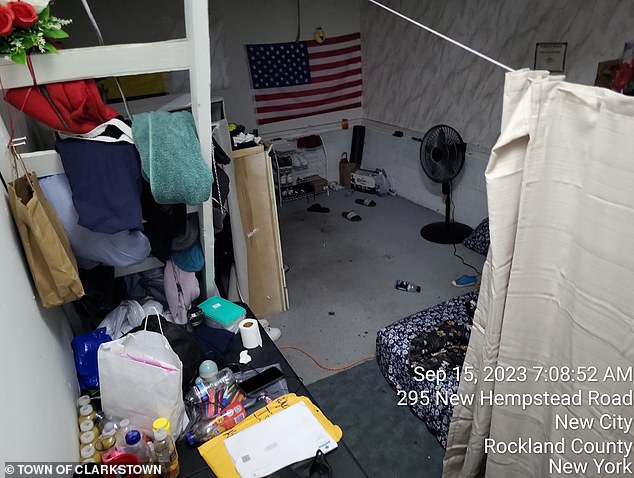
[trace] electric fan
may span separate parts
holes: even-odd
[[[445,125],[437,125],[428,130],[421,141],[419,156],[421,165],[426,175],[433,181],[442,184],[442,193],[446,195],[445,204],[445,221],[433,223],[424,226],[421,230],[421,236],[428,241],[441,244],[456,244],[461,242],[472,232],[472,228],[466,225],[452,221],[451,214],[451,182],[460,172],[464,164],[466,145],[457,131],[452,127]]]

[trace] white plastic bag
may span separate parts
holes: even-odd
[[[131,330],[142,325],[144,318],[154,310],[158,314],[165,316],[162,305],[158,302],[154,300],[148,300],[142,305],[138,302],[134,300],[123,300],[121,304],[111,311],[98,326],[99,329],[105,327],[108,335],[114,340],[118,339]],[[169,321],[172,317],[166,317]]]
[[[152,422],[158,417],[167,417],[170,421],[172,433],[176,438],[183,431],[187,423],[182,393],[182,363],[162,334],[143,330],[101,345],[98,352],[98,365],[102,407],[105,412],[116,417],[129,418],[134,425],[147,432],[152,432]]]

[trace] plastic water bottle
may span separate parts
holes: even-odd
[[[125,418],[120,421],[116,430],[116,447],[121,450],[125,449],[126,442],[125,438],[127,433],[133,429],[133,428],[129,419]]]
[[[125,448],[125,452],[133,454],[139,459],[140,463],[148,463],[151,461],[151,457],[150,450],[146,442],[142,439],[142,435],[140,431],[136,430],[131,430],[126,434],[125,439],[126,443]]]
[[[220,434],[232,428],[243,420],[246,416],[246,412],[244,408],[241,404],[236,404],[228,408],[221,414],[217,416],[208,418],[200,417],[195,421],[191,421],[185,434],[185,439],[190,446],[192,446],[198,443],[203,443]]]
[[[195,379],[195,384],[201,383],[205,381],[211,381],[218,372],[218,368],[215,362],[211,360],[205,360],[200,364],[199,369],[199,376]]]
[[[106,414],[102,409],[101,411],[97,411],[95,415],[94,422],[97,427],[102,432],[104,428],[108,423],[113,423],[116,429],[116,425],[121,419],[121,418],[113,416]]]
[[[178,454],[173,439],[165,428],[160,428],[154,432],[154,449],[157,463],[161,466],[161,478],[174,478],[178,477],[180,470]]]
[[[411,282],[406,281],[402,280],[396,280],[395,285],[395,289],[408,292],[417,292],[417,293],[421,292],[421,287]]]
[[[215,374],[208,380],[204,380],[194,385],[190,390],[185,397],[185,402],[190,405],[197,405],[201,403],[210,401],[210,396],[213,401],[213,395],[216,390],[221,387],[225,389],[236,382],[233,372],[228,368],[224,368]]]

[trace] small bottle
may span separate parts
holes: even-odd
[[[199,375],[194,382],[197,384],[201,383],[204,381],[211,381],[218,372],[218,368],[215,362],[211,360],[205,360],[200,364],[199,369]]]
[[[125,439],[126,444],[125,448],[125,452],[133,454],[139,459],[140,463],[149,463],[151,457],[149,448],[146,442],[142,438],[141,432],[137,430],[131,430],[126,434]]]
[[[154,432],[154,448],[157,462],[161,468],[161,478],[176,478],[179,476],[180,470],[178,454],[172,437],[165,428],[160,428]]]
[[[77,405],[78,411],[82,406],[91,405],[91,400],[90,396],[86,395],[81,395],[77,400]]]
[[[116,446],[119,450],[125,448],[125,443],[126,445],[125,439],[126,435],[132,428],[131,423],[129,419],[125,418],[125,419],[120,420],[115,436],[116,436]]]
[[[208,402],[210,398],[210,394],[213,395],[213,391],[219,387],[227,388],[228,387],[236,382],[233,372],[229,368],[225,368],[214,374],[210,380],[199,383],[192,387],[185,397],[185,402],[190,405],[196,405],[204,402]]]
[[[80,451],[80,455],[83,460],[93,459],[96,463],[100,463],[101,459],[100,455],[97,453],[93,444],[88,444],[83,446]]]
[[[120,418],[112,416],[107,414],[102,410],[96,412],[94,422],[98,429],[101,431],[103,430],[105,425],[111,422],[116,425],[120,420]]]
[[[187,314],[188,320],[189,325],[193,328],[199,327],[203,324],[205,315],[201,309],[197,307],[193,307]]]
[[[97,439],[97,438],[96,434],[92,431],[87,431],[82,433],[81,432],[80,439],[81,446],[82,448],[85,446],[90,444],[94,445],[94,444]]]
[[[98,430],[95,426],[93,421],[89,419],[83,421],[79,424],[80,432],[81,433],[92,431],[96,435],[98,434]]]
[[[396,280],[395,285],[395,289],[408,292],[417,292],[417,293],[421,292],[421,287],[413,283],[407,281],[401,280]]]
[[[103,431],[100,437],[96,440],[95,445],[96,450],[102,454],[111,449],[115,446],[116,442],[116,429],[113,423],[109,421],[105,426]]]
[[[171,426],[170,422],[167,418],[163,417],[162,417],[155,419],[152,426],[153,432],[153,433],[157,433],[155,432],[160,429],[164,429],[169,433],[171,433]]]
[[[83,405],[79,410],[79,416],[78,421],[80,425],[83,421],[84,421],[89,419],[93,421],[96,415],[96,414],[92,406],[93,405]]]

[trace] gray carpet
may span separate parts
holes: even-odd
[[[308,387],[327,417],[343,429],[343,439],[367,473],[369,477],[395,478],[426,477],[440,477],[442,473],[442,461],[444,450],[433,435],[428,431],[424,423],[412,414],[408,407],[398,405],[395,393],[384,379],[375,361],[370,361],[314,383]]]
[[[335,368],[374,354],[376,333],[379,328],[466,291],[451,287],[450,280],[471,271],[452,255],[452,246],[434,244],[423,240],[419,233],[421,226],[430,222],[442,220],[441,216],[402,198],[369,196],[377,202],[377,207],[370,208],[355,204],[355,199],[369,197],[360,193],[347,196],[345,191],[317,196],[316,201],[331,209],[330,213],[307,212],[308,202],[299,200],[279,208],[283,261],[291,267],[286,276],[291,310],[268,318],[273,326],[283,329],[278,346],[288,345],[297,346],[316,357],[324,365]],[[295,350],[284,349],[283,353],[300,376],[308,384],[332,374],[315,366],[308,358]],[[394,289],[395,279],[410,280],[422,286],[422,293],[406,293]],[[480,268],[485,258],[459,245],[457,250],[469,262]],[[342,218],[340,212],[354,210],[362,216],[362,221],[354,223]]]

